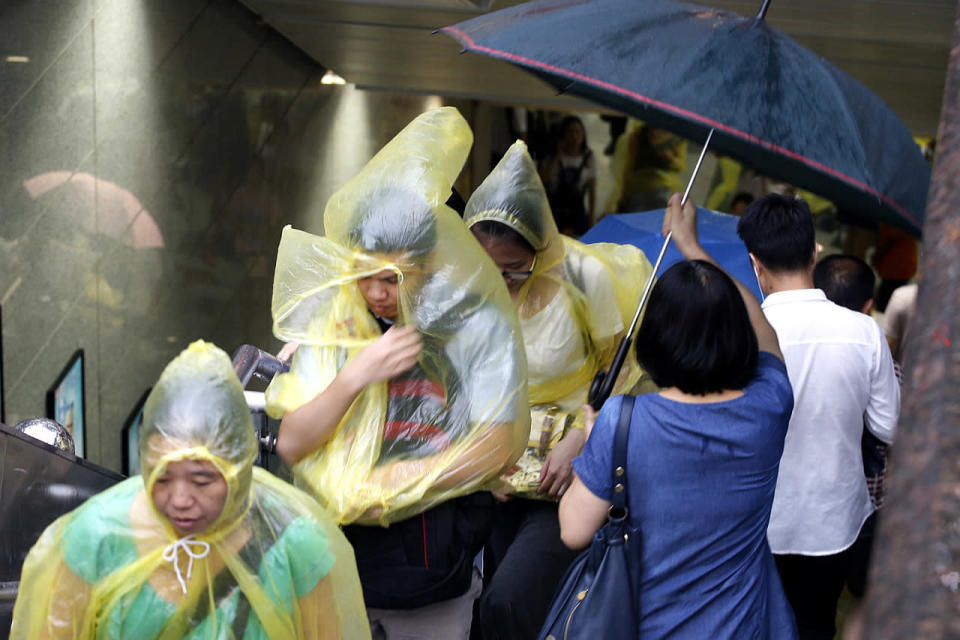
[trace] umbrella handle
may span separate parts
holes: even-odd
[[[588,396],[588,403],[598,412],[611,393],[628,354],[639,319],[645,306],[668,247],[672,238],[672,230],[665,238],[658,256],[640,299],[636,312],[629,329],[621,341],[608,372],[602,370],[598,371],[591,385]],[[694,182],[698,174],[715,129],[711,129],[705,141],[696,165],[689,180],[681,201],[681,207],[686,204]]]
[[[591,384],[588,396],[588,402],[594,409],[598,411],[612,392],[615,383],[629,352],[632,342],[632,334],[627,334],[621,341],[610,367],[610,371],[598,370]]]

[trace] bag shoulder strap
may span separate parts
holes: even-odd
[[[630,425],[633,411],[635,398],[630,395],[624,395],[622,403],[618,425],[614,440],[613,463],[613,491],[611,503],[613,509],[625,514],[627,505],[627,449]]]

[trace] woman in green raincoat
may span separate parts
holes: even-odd
[[[480,615],[485,639],[536,637],[554,590],[575,553],[565,548],[560,539],[556,502],[572,481],[572,458],[579,454],[585,441],[582,407],[596,372],[610,365],[619,341],[630,324],[641,291],[652,270],[644,254],[636,247],[606,243],[587,245],[559,234],[540,178],[523,142],[518,140],[469,199],[463,220],[496,264],[506,282],[518,314],[527,357],[531,431],[526,452],[505,478],[513,488],[512,499],[502,505],[503,514],[493,547],[498,568],[481,601]],[[632,354],[615,386],[618,393],[636,389],[642,374]]]
[[[173,638],[300,639],[366,638],[369,634],[353,553],[342,534],[313,499],[253,465],[259,449],[241,387],[227,355],[213,345],[197,341],[167,366],[146,402],[140,445],[143,472],[94,497],[50,525],[30,552],[24,565],[10,638],[131,639]]]

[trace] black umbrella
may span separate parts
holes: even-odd
[[[908,129],[885,103],[848,74],[766,25],[767,0],[757,17],[746,18],[730,12],[666,0],[539,0],[501,10],[443,29],[471,51],[500,58],[532,71],[562,92],[567,92],[628,114],[692,140],[702,141],[713,128],[712,148],[764,174],[810,190],[833,201],[841,209],[864,220],[885,222],[918,236],[922,231],[930,171]]]

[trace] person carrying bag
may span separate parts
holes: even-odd
[[[697,241],[693,204],[681,208],[677,194],[666,211],[663,233],[670,233],[686,260],[671,266],[654,285],[635,343],[639,363],[661,390],[631,399],[618,395],[606,403],[594,421],[593,410],[584,409],[589,434],[582,455],[573,460],[575,478],[561,500],[559,515],[562,539],[571,549],[592,546],[556,597],[556,610],[540,637],[568,640],[580,638],[700,640],[797,639],[796,624],[767,541],[767,530],[794,398],[776,335],[753,295],[719,268]]]
[[[638,530],[630,525],[627,501],[626,475],[627,445],[634,400],[633,396],[624,396],[615,440],[613,458],[615,464],[612,479],[614,493],[606,525],[596,533],[588,549],[581,554],[568,569],[539,636],[539,640],[562,640],[608,638],[628,638],[635,634],[637,628],[636,611],[629,603],[636,602],[639,595],[639,570],[641,537]]]

